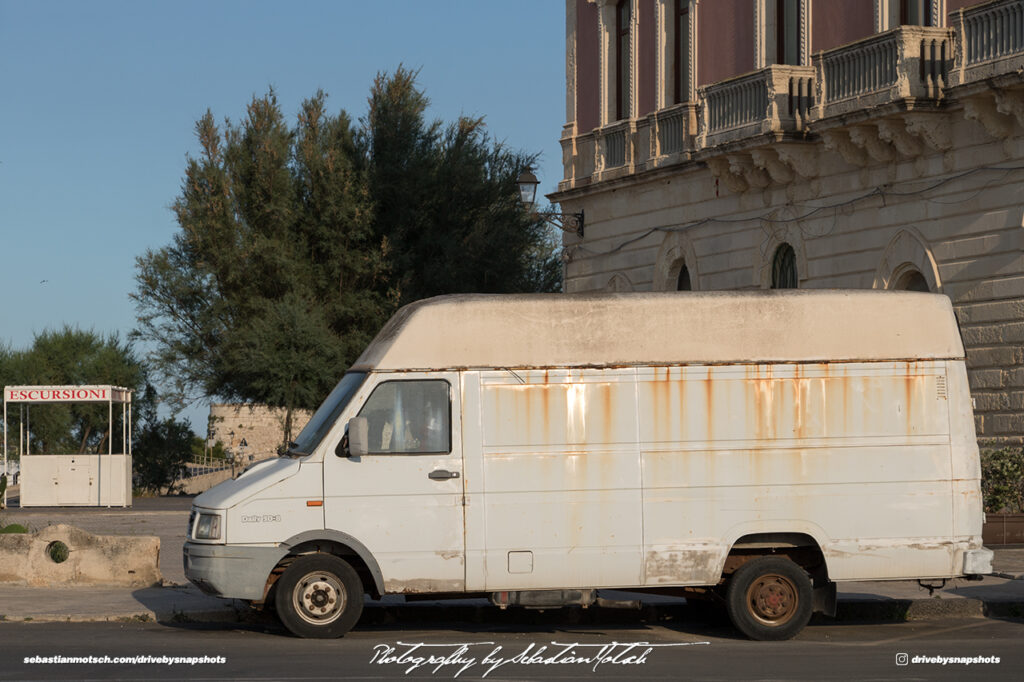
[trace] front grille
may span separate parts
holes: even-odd
[[[188,526],[186,536],[187,539],[192,539],[192,535],[197,512],[195,509],[192,509],[189,516]]]

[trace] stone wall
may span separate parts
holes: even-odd
[[[283,432],[285,420],[285,410],[261,405],[231,404],[211,404],[209,422],[210,435],[214,442],[220,441],[228,451],[239,457],[240,464],[248,464],[250,456],[255,461],[276,456],[277,447],[283,443]],[[304,410],[296,410],[293,414],[292,439],[298,434],[312,416],[311,412]],[[240,445],[244,439],[246,446]]]

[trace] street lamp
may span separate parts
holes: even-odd
[[[534,210],[536,192],[539,182],[536,177],[528,167],[519,176],[517,180],[521,202],[527,211],[566,232],[573,232],[582,239],[584,235],[584,214],[582,210],[577,213],[541,212]]]

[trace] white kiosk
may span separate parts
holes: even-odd
[[[3,425],[4,431],[4,462],[6,471],[8,444],[7,403],[20,403],[21,414],[19,434],[20,480],[20,503],[21,507],[38,506],[130,506],[132,502],[131,409],[131,390],[122,387],[89,385],[85,386],[7,386],[4,390]],[[36,404],[76,403],[108,403],[108,422],[107,453],[54,454],[30,453],[29,441],[31,406]],[[113,453],[114,404],[121,406],[122,445],[120,454]]]

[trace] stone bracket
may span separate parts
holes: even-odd
[[[781,184],[789,184],[794,178],[794,173],[792,168],[781,160],[779,154],[773,149],[769,148],[751,149],[751,157],[754,166],[767,172],[773,182]]]
[[[850,127],[848,131],[852,142],[866,151],[870,158],[878,162],[887,162],[896,158],[896,150],[890,144],[879,136],[879,129],[877,125],[864,124]]]
[[[907,127],[901,119],[880,119],[876,122],[879,137],[893,146],[902,156],[911,158],[920,155],[922,148],[920,141],[908,132]]]
[[[821,135],[826,149],[833,151],[838,152],[848,164],[861,167],[866,166],[868,162],[867,154],[861,147],[853,143],[850,135],[848,131],[841,129],[824,130]]]
[[[997,102],[998,96],[981,95],[963,99],[965,119],[976,121],[982,125],[991,137],[998,139],[1006,139],[1012,135],[1014,126],[1014,118],[1001,111]],[[1012,109],[1012,105],[1008,99],[1004,99],[1002,109]]]
[[[709,169],[714,177],[722,181],[731,192],[736,193],[740,193],[744,192],[748,189],[749,185],[743,176],[736,174],[731,171],[731,165],[728,159],[724,157],[714,157],[706,160]]]
[[[800,144],[778,144],[773,147],[781,161],[789,166],[799,176],[806,179],[818,176],[818,154],[816,149]]]
[[[768,186],[771,182],[771,178],[763,169],[756,167],[750,154],[729,154],[728,159],[731,172],[742,176],[749,186],[757,188],[763,188]]]
[[[1006,115],[1013,115],[1021,126],[1024,126],[1024,93],[1018,90],[1003,90],[995,89],[994,93],[996,104],[996,110],[1000,113]]]
[[[907,132],[919,138],[931,148],[937,151],[946,151],[952,148],[949,118],[947,114],[938,113],[907,112],[903,117]]]

